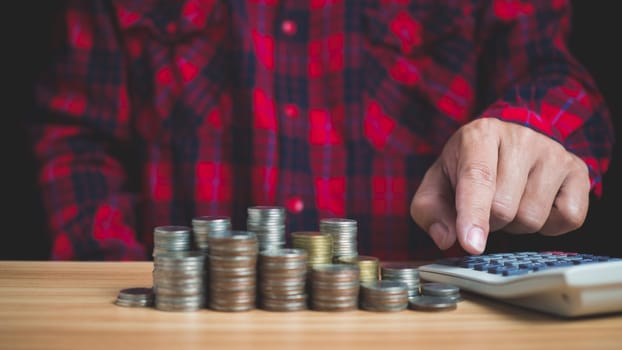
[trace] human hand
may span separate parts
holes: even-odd
[[[538,233],[551,236],[563,234],[580,227],[586,218],[589,201],[590,183],[587,165],[577,156],[569,152],[557,141],[524,126],[491,118],[482,118],[463,126],[447,142],[440,156],[426,173],[411,202],[410,213],[415,222],[429,234],[439,248],[445,250],[452,246],[457,239],[464,250],[472,254],[481,254],[484,250],[489,232],[502,229],[511,233]]]

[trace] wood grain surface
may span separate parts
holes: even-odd
[[[85,349],[150,349],[216,349],[312,349],[316,350],[371,349],[377,350],[400,349],[430,350],[449,349],[622,349],[622,314],[576,319],[563,319],[463,293],[465,299],[454,311],[428,312],[409,310],[387,313],[360,310],[345,312],[322,312],[318,311],[276,312],[257,310],[242,312],[220,312],[207,309],[193,312],[170,312],[149,308],[131,308],[116,306],[114,302],[119,290],[130,287],[151,287],[153,264],[149,262],[94,262],[0,261],[0,349]]]

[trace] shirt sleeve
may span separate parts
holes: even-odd
[[[593,193],[600,197],[602,189],[602,176],[608,168],[614,140],[613,128],[607,105],[587,70],[570,53],[567,44],[571,21],[571,6],[566,0],[544,1],[521,1],[493,0],[490,7],[482,13],[484,19],[481,32],[483,52],[482,66],[487,74],[485,80],[492,83],[486,87],[483,102],[488,106],[483,110],[482,117],[493,117],[527,126],[556,140],[568,150],[583,159],[588,166]]]
[[[136,199],[130,190],[124,166],[130,136],[128,116],[129,106],[123,57],[108,8],[102,1],[68,1],[59,23],[54,49],[49,66],[35,86],[36,111],[29,121],[34,155],[39,164],[38,181],[41,186],[42,199],[52,239],[51,260],[145,260],[147,256],[144,248],[136,238],[133,227]]]

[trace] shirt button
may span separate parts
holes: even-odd
[[[177,31],[177,27],[176,23],[171,22],[166,25],[166,31],[170,34],[175,34]]]
[[[299,197],[295,196],[296,197],[291,197],[286,200],[286,205],[285,205],[287,209],[290,213],[295,214],[302,212],[304,208],[304,204],[303,200]]]
[[[281,29],[283,33],[289,36],[292,36],[296,34],[297,30],[297,26],[295,22],[291,20],[284,20],[281,25]]]
[[[292,104],[289,104],[284,106],[284,111],[285,115],[291,118],[294,118],[298,116],[299,111],[297,106]]]

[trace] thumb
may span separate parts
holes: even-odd
[[[438,247],[443,250],[450,248],[456,242],[456,232],[455,228],[456,216],[452,187],[439,162],[435,162],[425,175],[411,202],[410,213],[414,221],[423,229],[427,232]]]

